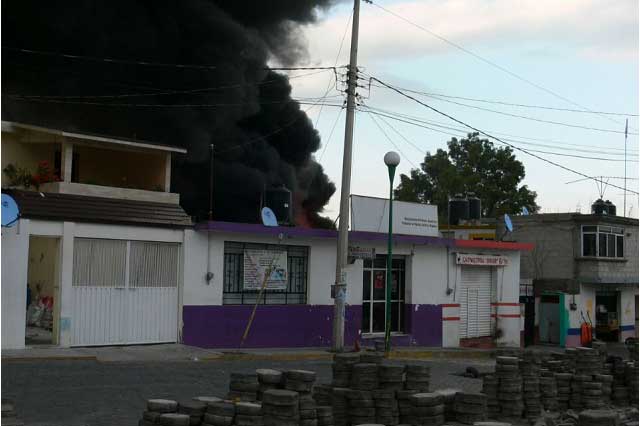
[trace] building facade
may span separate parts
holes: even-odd
[[[580,325],[586,322],[592,324],[596,337],[605,340],[623,341],[627,338],[637,336],[638,302],[638,220],[609,215],[564,213],[560,214],[541,214],[512,217],[514,231],[510,236],[513,240],[534,243],[534,249],[523,254],[521,261],[521,282],[524,288],[532,286],[535,298],[534,341],[569,346],[580,346]]]

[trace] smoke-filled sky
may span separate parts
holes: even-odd
[[[291,99],[291,88],[285,74],[264,69],[269,61],[283,65],[294,65],[305,60],[307,47],[299,36],[299,25],[314,22],[317,12],[329,6],[329,0],[283,0],[266,2],[211,0],[163,1],[76,1],[58,3],[34,1],[2,2],[2,83],[3,87],[2,118],[32,124],[147,140],[186,147],[188,156],[174,158],[173,190],[181,193],[182,203],[189,213],[201,215],[208,211],[209,145],[215,144],[214,215],[216,219],[252,222],[259,218],[260,196],[265,187],[284,185],[293,192],[295,215],[302,224],[317,224],[322,208],[336,190],[312,155],[320,145],[320,137],[298,103]],[[31,54],[9,49],[15,48],[99,58],[116,58],[119,62],[111,63],[87,58],[73,59],[59,55]],[[142,61],[158,64],[207,64],[206,68],[135,64]],[[41,95],[49,98],[24,100],[6,95]],[[208,105],[195,107],[170,107],[166,105]],[[52,96],[80,96],[76,98],[50,98]]]

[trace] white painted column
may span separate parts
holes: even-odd
[[[165,163],[165,175],[164,191],[167,192],[171,192],[171,162],[172,156],[170,152],[166,152]]]
[[[63,227],[63,233],[61,245],[61,277],[59,297],[60,299],[60,317],[59,326],[60,332],[59,345],[62,347],[67,347],[71,345],[73,341],[71,324],[73,320],[74,298],[72,283],[73,263],[74,236],[75,232],[75,223],[71,222],[64,222]]]
[[[64,182],[67,183],[71,182],[72,171],[73,153],[73,144],[68,142],[61,142],[61,169],[62,175],[61,177]]]

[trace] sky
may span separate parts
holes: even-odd
[[[443,95],[558,108],[581,109],[574,104],[596,111],[638,114],[638,2],[634,0],[439,0],[403,1],[377,0],[377,4],[539,86],[569,100],[572,104],[494,67],[373,5],[361,2],[358,65],[365,74],[402,88]],[[627,177],[638,178],[638,116],[631,117],[519,107],[450,98],[436,98],[417,95],[423,101],[458,119],[485,131],[519,141],[513,143],[521,148],[592,157],[596,159],[566,157],[543,153],[537,155],[591,176],[624,176],[625,119],[629,118]],[[367,113],[357,112],[354,137],[351,194],[388,197],[389,183],[383,156],[389,150],[400,151],[402,158],[397,172],[407,174],[423,161],[425,152],[445,148],[450,135],[387,119],[376,119],[393,143],[388,140]],[[538,193],[537,201],[543,212],[589,212],[591,203],[600,196],[596,183],[591,180],[567,184],[582,177],[516,150],[515,155],[525,165],[526,177],[522,183]],[[351,0],[318,12],[318,21],[299,30],[309,51],[299,65],[320,66],[346,65],[349,61]],[[340,108],[303,105],[321,136],[322,146],[315,156],[338,188],[324,212],[332,219],[338,216],[344,140],[344,113]],[[360,81],[358,92],[367,106],[409,115],[447,126],[462,126],[386,89],[370,87],[366,79]],[[328,89],[328,103],[340,103],[342,98],[331,81],[333,71],[291,79],[294,98],[322,97]],[[455,104],[450,101],[537,119],[618,132],[591,130],[523,119]],[[623,208],[623,190],[607,186],[603,196],[618,206],[619,216]],[[637,218],[640,201],[637,194],[627,193],[627,212]],[[638,180],[627,181],[627,188],[638,192]],[[611,179],[609,183],[623,187],[624,179]],[[442,132],[460,135],[465,133],[440,128]],[[347,33],[339,55],[340,42]]]

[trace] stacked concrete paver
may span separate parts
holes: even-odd
[[[465,424],[472,424],[475,422],[483,421],[487,419],[487,396],[481,393],[470,393],[458,392],[455,397],[454,408],[456,419],[459,422]]]

